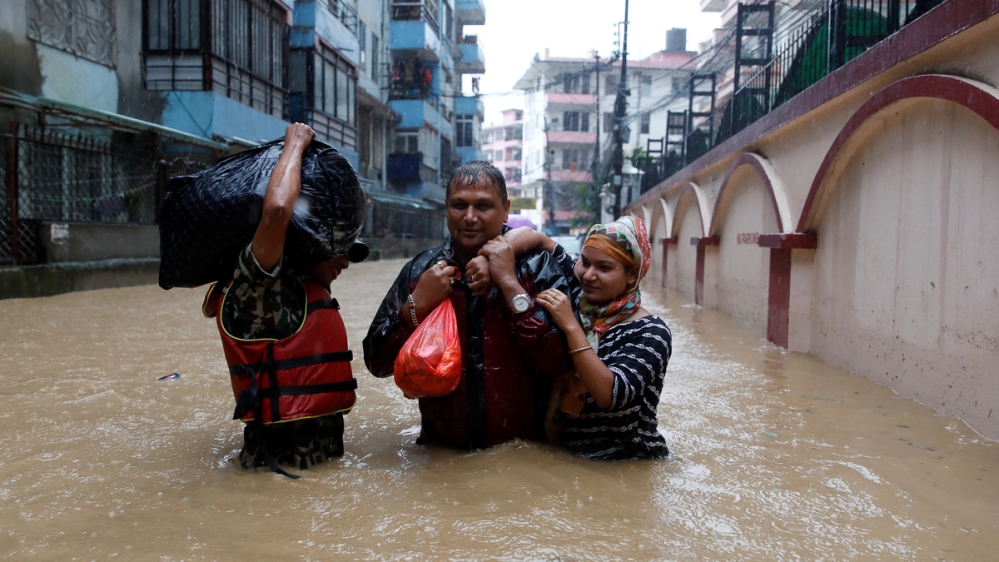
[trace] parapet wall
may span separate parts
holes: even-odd
[[[794,351],[807,352],[872,379],[945,414],[957,416],[990,439],[999,439],[999,381],[994,365],[999,349],[999,172],[999,46],[999,2],[992,0],[949,0],[720,145],[637,200],[627,211],[645,217],[660,249],[649,282],[682,291],[704,306],[720,309],[748,325],[767,331],[770,341]]]

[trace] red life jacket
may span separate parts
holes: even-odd
[[[223,325],[221,312],[231,280],[222,291],[215,284],[210,288],[203,305],[204,316],[216,318],[237,404],[233,419],[248,421],[258,419],[266,424],[347,412],[355,405],[357,382],[352,376],[351,368],[352,352],[348,349],[345,328],[338,310],[339,305],[317,281],[305,277],[301,281],[305,289],[308,305],[304,321],[295,333],[281,339],[240,339],[229,334]]]

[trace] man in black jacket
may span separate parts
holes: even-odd
[[[552,378],[571,368],[563,336],[535,301],[536,294],[553,287],[567,293],[571,290],[554,254],[535,250],[515,259],[513,250],[507,243],[487,259],[478,252],[490,241],[502,236],[509,211],[505,181],[501,172],[487,162],[469,162],[456,170],[448,183],[446,199],[448,235],[443,244],[420,253],[405,265],[382,303],[364,341],[365,363],[376,377],[392,376],[394,361],[404,343],[426,316],[444,300],[449,298],[455,309],[462,348],[462,379],[455,391],[445,396],[419,399],[422,418],[421,443],[435,442],[461,449],[483,448],[515,439],[543,439],[545,412]],[[505,272],[492,279],[490,271]]]

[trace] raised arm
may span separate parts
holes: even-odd
[[[302,156],[315,135],[311,128],[301,123],[293,123],[287,127],[284,148],[269,180],[265,193],[261,218],[252,240],[252,252],[259,266],[266,272],[271,272],[279,262],[283,254],[287,230],[301,189],[301,164]]]
[[[535,250],[543,250],[550,253],[554,252],[556,244],[551,238],[529,227],[520,227],[508,231],[502,235],[510,245],[515,255],[519,257],[527,254]]]
[[[555,289],[549,289],[538,294],[537,302],[552,315],[554,321],[564,332],[575,369],[594,402],[604,410],[612,405],[613,393],[615,380],[613,372],[601,360],[588,341],[585,333],[575,317],[569,298],[562,292]]]

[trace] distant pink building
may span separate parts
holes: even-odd
[[[507,185],[509,196],[519,196],[522,176],[523,124],[523,111],[518,109],[509,109],[502,112],[502,124],[483,128],[483,144],[482,149],[486,159],[503,172]]]

